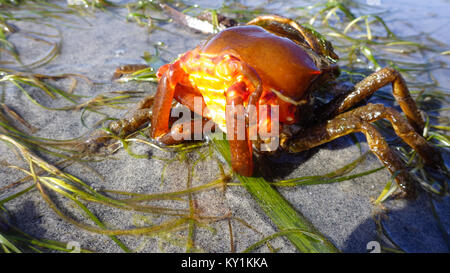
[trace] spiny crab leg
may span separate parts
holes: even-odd
[[[152,114],[152,107],[154,100],[154,95],[149,95],[144,98],[131,110],[126,114],[124,118],[114,121],[109,124],[109,129],[115,134],[119,135],[124,136],[130,133],[134,132],[147,122]]]
[[[152,107],[154,99],[153,95],[149,95],[144,98],[131,110],[122,118],[118,120],[112,121],[108,126],[112,133],[120,136],[125,136],[130,133],[137,131],[141,127],[147,122],[152,114]],[[90,154],[98,153],[105,145],[113,139],[110,134],[104,130],[98,129],[93,132],[84,140],[76,145],[75,148],[87,153]]]
[[[136,131],[144,124],[148,121],[151,115],[151,109],[136,109],[131,111],[123,118],[119,120],[114,121],[110,123],[109,128],[114,134],[121,136],[125,136]]]
[[[289,152],[300,152],[320,145],[331,141],[342,136],[357,132],[362,132],[366,136],[369,147],[372,151],[384,164],[389,170],[393,174],[399,171],[395,178],[397,183],[404,192],[406,193],[407,197],[415,197],[415,188],[411,177],[408,172],[404,170],[404,164],[394,152],[390,148],[382,136],[373,125],[356,117],[350,118],[343,118],[338,116],[322,124],[314,127],[309,130],[307,135],[298,136],[289,147]]]
[[[339,137],[356,132],[361,132],[365,134],[369,146],[372,151],[388,169],[392,174],[396,174],[395,178],[398,185],[405,193],[407,197],[414,197],[415,193],[415,188],[412,177],[406,170],[406,166],[398,156],[390,148],[382,136],[370,122],[382,119],[387,119],[391,122],[396,133],[400,137],[409,145],[417,151],[424,159],[427,164],[438,166],[442,165],[442,159],[438,153],[417,133],[413,129],[406,119],[402,116],[394,109],[378,104],[369,104],[339,115],[332,119],[311,128],[304,133],[296,137],[288,146],[289,152],[300,152],[320,145],[331,141]]]
[[[341,97],[338,97],[325,106],[323,110],[320,110],[319,116],[321,115],[325,118],[329,118],[341,113],[360,102],[367,97],[371,96],[374,92],[386,85],[392,82],[392,91],[395,98],[410,123],[418,133],[422,133],[425,125],[425,123],[415,102],[411,96],[404,79],[399,72],[391,68],[385,68],[373,73],[355,85],[353,89],[347,94]]]
[[[443,161],[441,154],[434,149],[418,132],[414,131],[412,126],[398,111],[391,107],[387,107],[381,104],[367,104],[367,105],[360,107],[348,112],[343,113],[338,117],[347,118],[353,116],[355,116],[366,122],[373,122],[380,119],[387,119],[391,124],[395,132],[399,137],[419,154],[423,159],[425,164],[429,166],[440,167]]]

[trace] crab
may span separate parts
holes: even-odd
[[[325,83],[331,82],[339,76],[338,58],[331,44],[318,33],[290,19],[274,15],[264,15],[256,18],[242,26],[230,27],[209,38],[194,49],[186,52],[174,61],[161,67],[158,71],[158,87],[155,95],[144,98],[127,117],[111,123],[109,127],[114,132],[123,134],[134,131],[151,119],[150,137],[163,144],[174,144],[180,142],[179,134],[192,128],[191,124],[171,127],[171,111],[174,99],[206,120],[211,120],[226,133],[230,145],[232,170],[243,176],[252,176],[254,172],[253,150],[262,139],[249,139],[249,109],[266,105],[269,113],[272,106],[277,106],[279,115],[276,121],[267,115],[258,115],[257,126],[266,123],[279,122],[279,149],[292,153],[298,153],[331,141],[342,136],[357,132],[363,133],[371,150],[395,177],[396,182],[407,196],[413,196],[415,192],[414,180],[403,162],[389,146],[382,136],[371,123],[380,119],[388,119],[399,137],[417,151],[427,165],[438,166],[443,161],[440,155],[422,136],[425,122],[400,73],[392,68],[381,68],[358,83],[354,87],[325,104],[317,106],[314,99],[316,90]],[[393,108],[378,104],[370,104],[354,107],[382,87],[392,83],[392,92],[406,118]],[[237,127],[228,126],[238,121],[236,116],[228,114],[228,110],[242,106],[246,131],[244,137],[239,140]],[[194,107],[195,98],[201,98],[201,107]]]

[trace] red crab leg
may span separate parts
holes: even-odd
[[[190,121],[180,125],[180,127],[169,129],[170,119],[170,115],[172,104],[174,98],[193,111],[199,112],[196,114],[202,115],[206,108],[206,104],[202,100],[202,112],[200,112],[194,107],[194,97],[200,97],[201,95],[192,88],[188,86],[179,85],[185,75],[184,71],[180,67],[179,60],[173,64],[168,65],[161,77],[159,81],[157,91],[154,98],[152,121],[151,137],[165,144],[169,145],[179,143],[183,141],[183,138],[179,136],[184,132],[192,136],[194,132],[192,129],[194,125],[194,121]],[[202,125],[207,121],[203,120]]]
[[[154,102],[152,110],[152,121],[151,119],[152,126],[151,133],[151,137],[159,140],[165,134],[169,133],[169,122],[171,109],[173,100],[175,95],[175,91],[178,83],[183,82],[183,78],[186,76],[183,70],[180,66],[180,61],[176,61],[175,63],[168,65],[161,77],[159,81],[156,93],[154,98]],[[182,94],[182,91],[190,91],[182,89],[178,91]]]
[[[243,99],[242,94],[246,92],[246,85],[242,82],[238,82],[229,87],[226,93],[226,114],[227,134],[227,138],[230,146],[232,167],[233,171],[245,176],[251,176],[253,172],[252,147],[251,141],[248,138],[248,131],[245,125],[245,110],[243,106]],[[245,128],[244,132],[238,131],[243,128]],[[242,134],[244,134],[244,139],[242,139]],[[233,114],[237,113],[237,117]]]
[[[191,86],[178,85],[175,91],[174,98],[183,105],[187,107],[193,112],[197,113],[199,115],[204,116],[204,114],[207,108],[202,96],[201,93],[197,92],[194,88],[190,87]],[[201,113],[195,106],[194,108],[195,102],[195,98],[201,98],[202,102],[202,104]]]
[[[184,141],[186,141],[184,137],[185,136],[189,136],[190,140],[199,139],[201,139],[202,135],[199,135],[197,139],[195,134],[198,133],[192,129],[195,129],[195,120],[191,120],[186,122],[178,124],[175,127],[175,124],[172,126],[170,131],[162,135],[157,139],[158,141],[167,145],[173,145],[178,144]],[[203,128],[208,121],[209,120],[202,118],[201,128]],[[197,132],[199,133],[203,133],[201,132]]]
[[[252,145],[249,135],[249,128],[251,125],[246,118],[250,116],[249,109],[258,112],[258,103],[262,93],[262,86],[260,78],[254,69],[242,62],[238,58],[230,57],[228,58],[225,53],[224,58],[229,59],[230,73],[238,72],[235,76],[237,82],[230,86],[226,92],[226,114],[227,136],[230,146],[232,169],[236,172],[244,176],[251,176],[253,172]],[[248,105],[246,110],[243,106],[244,97],[248,90],[248,85],[252,85],[254,89],[248,98]],[[245,132],[238,132],[241,127],[245,128]],[[236,119],[234,113],[238,114]]]
[[[169,69],[164,73],[159,81],[157,89],[154,100],[152,111],[152,118],[151,122],[152,126],[151,131],[151,137],[156,139],[165,133],[169,132],[169,122],[170,114],[176,83],[176,75],[179,74],[180,69],[174,69],[172,64]]]

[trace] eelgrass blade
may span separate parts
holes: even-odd
[[[271,187],[269,183],[260,177],[246,177],[236,174],[236,176],[269,218],[273,221],[280,231],[291,230],[299,230],[309,233],[293,232],[287,232],[285,235],[300,252],[307,252],[324,253],[322,252],[333,253],[338,252],[338,250],[332,243],[316,230],[314,226],[300,213],[293,208],[275,189]],[[215,147],[229,164],[231,156],[228,142],[223,137],[213,138],[212,139]]]
[[[21,253],[21,251],[5,237],[1,234],[0,235],[0,245],[2,245],[4,251],[6,252],[10,252],[12,251],[16,253]]]
[[[64,252],[71,252],[74,250],[67,248],[67,243],[60,242],[51,240],[43,240],[45,239],[39,240],[34,238],[30,238],[21,236],[10,236],[9,238],[12,240],[20,242],[26,244],[27,247],[37,252],[41,252],[41,251],[33,247],[34,246],[51,250],[59,251]],[[79,252],[84,253],[90,253],[93,252],[86,249],[80,249]]]
[[[286,236],[290,234],[297,234],[309,236],[312,239],[314,239],[318,241],[322,241],[322,238],[313,233],[308,232],[300,229],[285,229],[287,230],[280,231],[268,236],[261,240],[255,243],[243,251],[243,253],[248,253],[253,251],[271,240],[281,236]]]

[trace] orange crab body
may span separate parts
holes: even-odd
[[[243,82],[245,86],[239,93],[243,100],[244,106],[248,105],[249,95],[255,91],[255,81],[262,81],[262,93],[257,105],[279,105],[279,122],[292,125],[296,120],[295,112],[298,104],[304,103],[303,97],[311,82],[320,72],[313,61],[306,52],[290,39],[275,35],[258,26],[242,26],[228,29],[211,38],[195,49],[185,53],[177,60],[160,68],[157,75],[161,77],[170,67],[177,69],[177,88],[181,90],[189,89],[202,96],[207,108],[202,115],[213,120],[226,133],[226,120],[225,116],[226,93],[232,85],[238,82]],[[250,76],[246,70],[251,70]]]

